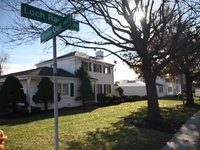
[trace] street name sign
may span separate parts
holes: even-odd
[[[31,6],[27,4],[21,3],[21,16],[33,19],[39,21],[47,23],[52,25],[61,20],[63,17],[47,11]],[[73,23],[71,27],[70,29],[69,27],[70,30],[79,31],[79,22],[74,20],[73,19]]]
[[[41,36],[41,42],[44,42],[52,38],[53,36],[53,61],[54,85],[54,116],[55,138],[55,150],[58,150],[59,148],[59,141],[58,122],[58,98],[56,92],[57,94],[57,73],[56,46],[56,35],[57,35],[67,29],[73,30],[75,31],[79,31],[79,22],[72,20],[72,18],[71,14],[67,15],[64,17],[59,16],[57,15],[38,8],[22,3],[21,6],[21,16],[22,16],[36,20],[50,24],[52,24],[52,26],[39,35]]]
[[[22,3],[21,6],[21,16],[29,18],[43,22],[50,24],[54,24],[63,18],[63,17],[52,13],[29,5]]]
[[[63,19],[62,19],[58,22],[53,25],[42,33],[40,35],[41,38],[41,42],[45,42],[50,39],[54,36],[62,32],[68,28],[70,28],[72,25],[72,19],[71,14],[66,15]]]

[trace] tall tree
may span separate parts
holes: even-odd
[[[42,78],[37,87],[38,87],[38,91],[34,94],[36,95],[33,95],[33,99],[32,97],[33,101],[37,104],[38,103],[44,103],[45,107],[45,110],[48,110],[48,103],[52,104],[54,101],[54,97],[53,82],[49,79],[51,78],[46,77],[42,77]],[[60,101],[60,98],[61,100],[59,93],[58,95],[58,101]]]
[[[197,106],[194,102],[193,95],[193,81],[195,81],[200,75],[200,67],[199,63],[200,59],[200,47],[199,50],[192,54],[183,56],[174,61],[167,65],[163,71],[163,72],[164,75],[168,74],[173,78],[176,76],[181,75],[185,75],[186,89],[185,88],[186,92],[187,100],[185,107],[186,106],[190,107]]]
[[[177,53],[190,42],[192,39],[190,34],[183,34],[188,28],[192,28],[198,16],[195,7],[191,7],[192,3],[189,5],[183,1],[160,1],[159,3],[155,4],[153,0],[139,0],[131,1],[125,0],[103,1],[76,1],[69,1],[74,6],[75,12],[82,24],[90,27],[98,38],[93,39],[67,35],[65,39],[64,39],[66,43],[79,47],[102,49],[115,55],[132,67],[140,67],[143,73],[148,97],[148,105],[147,120],[162,120],[158,104],[155,80],[160,71],[172,60],[181,56]],[[118,51],[110,50],[106,45],[113,45]],[[102,19],[105,22],[99,25]],[[138,60],[142,61],[138,66]],[[74,40],[68,40],[69,38]]]
[[[26,95],[23,90],[23,87],[20,82],[18,78],[14,75],[11,75],[7,77],[1,88],[0,95],[0,106],[1,110],[3,110],[9,108],[13,109],[13,113],[17,112],[17,104],[19,103],[23,103],[25,107],[26,106],[29,104],[26,101]]]
[[[90,102],[94,99],[94,94],[92,92],[92,86],[90,81],[90,77],[86,69],[86,67],[87,66],[83,65],[74,73],[78,76],[81,81],[81,84],[79,88],[80,96],[77,97],[77,100],[82,100],[83,104],[83,106],[84,106]]]
[[[64,1],[66,5],[63,5],[63,1],[58,1],[55,3],[51,3],[50,1],[39,0],[29,2],[35,6],[45,6],[46,9],[58,14],[65,14],[72,13],[76,19],[81,23],[81,29],[79,33],[74,33],[70,31],[64,33],[60,35],[60,39],[67,45],[71,45],[81,48],[103,50],[116,56],[131,67],[140,67],[144,75],[144,79],[146,83],[146,87],[148,98],[148,103],[147,120],[154,121],[162,120],[160,113],[157,96],[155,80],[160,71],[171,61],[180,56],[179,52],[182,48],[187,46],[188,42],[191,42],[192,38],[190,34],[183,35],[184,32],[189,29],[193,29],[199,22],[199,2],[195,0],[186,1],[170,0],[172,1],[164,0],[160,0],[156,1],[152,0],[109,0],[105,1],[93,0],[69,0],[68,2]],[[45,26],[44,24],[29,20],[24,25],[18,22],[10,27],[0,28],[2,32],[13,40],[27,42],[33,41],[33,39],[39,36],[38,34],[42,32]],[[5,29],[12,29],[16,32],[5,32]],[[138,66],[138,59],[141,59],[141,63]],[[16,10],[16,6],[11,8]],[[17,34],[17,38],[13,38],[16,36]]]
[[[196,104],[194,102],[192,90],[192,84],[195,79],[200,75],[200,68],[199,64],[200,52],[200,28],[196,28],[193,32],[193,33],[190,30],[183,34],[190,34],[191,36],[193,35],[193,40],[190,42],[189,42],[187,46],[182,48],[180,52],[177,53],[179,53],[181,57],[178,57],[172,61],[166,66],[165,66],[163,70],[160,71],[159,76],[164,78],[168,78],[172,81],[176,81],[178,75],[183,74],[185,75],[186,83],[186,89],[187,101],[186,106],[192,107],[190,106],[196,106]],[[133,67],[133,68],[138,75],[139,73],[139,77],[143,78],[144,75],[143,74],[141,68]],[[141,62],[141,60],[137,62],[140,64]],[[192,51],[192,53],[189,52]]]

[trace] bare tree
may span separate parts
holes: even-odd
[[[7,60],[8,60],[9,56],[9,54],[3,51],[0,51],[0,77],[2,75],[3,69]]]
[[[197,24],[199,15],[199,13],[193,2],[177,1],[169,1],[163,0],[156,4],[153,0],[136,0],[132,1],[124,0],[98,1],[81,1],[75,0],[70,2],[73,6],[78,17],[82,24],[89,26],[94,33],[95,36],[100,37],[93,39],[66,35],[63,40],[68,44],[80,47],[101,49],[113,54],[125,62],[131,67],[138,67],[142,70],[146,84],[146,88],[148,97],[148,105],[147,120],[153,121],[154,120],[162,120],[159,108],[155,81],[158,74],[169,62],[181,56],[180,50],[188,45],[192,40],[192,34],[183,34],[189,29],[192,31]],[[116,46],[112,49],[108,49],[108,45]],[[140,63],[137,62],[141,59]],[[103,19],[104,23],[101,22]]]
[[[193,81],[195,81],[200,75],[200,63],[199,65],[200,57],[200,31],[198,27],[195,31],[197,33],[198,31],[198,33],[197,37],[194,37],[193,42],[189,44],[188,45],[188,46],[183,49],[182,48],[182,53],[185,53],[185,51],[189,51],[193,49],[195,49],[195,52],[191,54],[183,55],[183,56],[178,58],[173,61],[172,61],[165,67],[161,73],[164,77],[167,73],[168,74],[173,78],[178,76],[177,75],[183,74],[185,75],[186,83],[186,91],[187,101],[185,106],[192,107],[194,107],[199,106],[194,103],[192,87],[193,85]]]
[[[77,33],[69,31],[59,35],[60,39],[63,43],[81,48],[103,50],[114,55],[126,63],[131,67],[138,67],[142,70],[146,84],[146,88],[148,97],[148,103],[147,120],[154,121],[162,121],[159,108],[155,81],[158,74],[168,63],[182,55],[179,51],[193,40],[191,34],[184,34],[188,29],[192,31],[199,22],[199,2],[195,1],[163,0],[153,1],[155,0],[75,0],[63,1],[59,0],[54,3],[43,0],[38,0],[36,1],[29,1],[32,5],[41,7],[42,5],[45,9],[57,14],[64,15],[70,13],[74,15],[73,17],[79,21],[81,25],[81,30]],[[10,27],[0,28],[8,38],[14,42],[29,42],[33,40],[47,27],[45,24],[27,19],[21,19],[23,22],[18,22]],[[6,32],[2,29],[10,29],[15,32]],[[14,38],[16,36],[19,38]]]

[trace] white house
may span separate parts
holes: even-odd
[[[92,88],[93,86],[93,92],[95,93],[95,97],[94,101],[97,102],[97,93],[112,93],[114,89],[114,77],[113,73],[114,64],[108,63],[103,60],[103,52],[98,51],[96,57],[92,57],[88,55],[75,51],[57,58],[57,69],[58,67],[57,73],[58,91],[61,96],[61,100],[58,104],[58,108],[67,107],[74,107],[83,105],[81,101],[76,101],[76,98],[79,94],[78,89],[81,83],[79,78],[76,78],[75,71],[80,68],[83,63],[86,67],[91,78]],[[45,107],[41,104],[35,104],[32,100],[33,95],[38,91],[37,87],[42,77],[49,77],[53,82],[53,59],[39,63],[35,65],[38,67],[35,69],[14,73],[18,78],[23,86],[23,89],[27,96],[27,100],[30,105],[29,110],[30,112],[32,107],[41,107],[42,110]],[[2,85],[8,75],[3,75],[5,76],[0,76],[0,86]],[[49,109],[53,109],[53,105],[49,105]]]
[[[158,97],[170,96],[174,96],[175,95],[181,91],[181,86],[178,82],[174,81],[165,80],[161,78],[157,78],[156,83],[157,93]],[[138,80],[128,81],[130,80],[124,80],[116,82],[118,85],[124,89],[124,95],[128,95],[130,96],[132,95],[145,96],[147,95],[146,91],[146,87],[145,83],[140,80],[136,79]]]

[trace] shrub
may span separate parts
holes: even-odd
[[[122,87],[118,87],[116,90],[118,91],[120,96],[123,96],[124,89]]]
[[[25,107],[29,106],[28,105],[28,103],[26,101],[26,95],[23,90],[23,87],[18,78],[14,75],[9,75],[11,76],[8,76],[2,86],[0,94],[0,109],[3,110],[10,109],[10,107],[13,111],[13,113],[17,112],[17,108],[19,104],[21,104]]]
[[[127,102],[129,102],[133,101],[132,97],[130,96],[124,96],[126,95],[122,96],[122,99]]]
[[[111,94],[97,94],[97,98],[99,102],[100,101],[102,103],[111,103],[117,100],[120,100],[121,98],[121,96],[115,94],[109,93]]]
[[[143,100],[147,100],[147,95],[143,96],[141,96],[142,101]]]
[[[133,101],[137,101],[142,100],[142,97],[137,95],[132,95],[134,96],[131,96]]]
[[[50,104],[54,103],[54,97],[53,82],[49,79],[51,78],[46,77],[42,77],[40,83],[39,81],[38,87],[37,85],[38,90],[32,98],[33,100],[36,104],[40,103],[44,103],[45,105],[45,110],[48,110],[48,103],[52,103]],[[58,101],[60,101],[61,97],[60,98],[60,94],[58,94]]]

